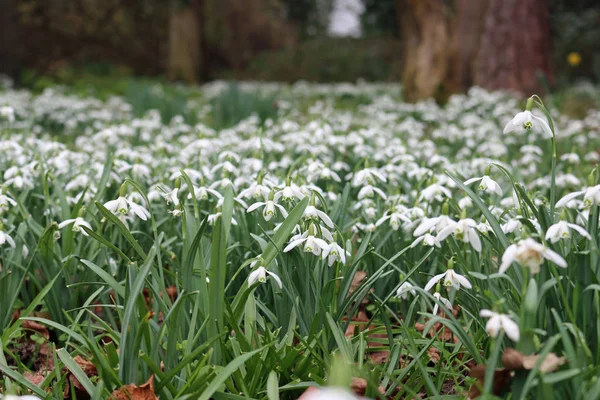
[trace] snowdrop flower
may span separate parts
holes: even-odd
[[[58,228],[61,229],[68,225],[73,224],[72,231],[75,232],[80,233],[85,236],[89,236],[85,230],[81,227],[85,227],[91,230],[92,230],[92,226],[81,217],[78,217],[73,219],[68,219],[62,222],[58,225]]]
[[[316,390],[310,392],[306,392],[302,396],[303,399],[310,400],[359,400],[360,398],[348,391],[344,389],[340,388],[324,388]]]
[[[1,107],[0,108],[0,119],[5,119],[9,121],[9,122],[13,122],[15,119],[15,113],[13,108],[9,106],[3,106]]]
[[[117,199],[109,201],[104,204],[104,207],[123,220],[130,211],[141,219],[145,221],[150,217],[149,211],[145,208],[127,199],[123,196],[119,196]]]
[[[0,393],[0,400],[41,400],[40,398],[32,395],[17,396],[15,395],[1,395]]]
[[[523,240],[519,241],[518,244],[513,244],[506,249],[502,257],[502,261],[499,269],[499,273],[504,273],[510,266],[515,261],[530,269],[532,274],[537,274],[544,259],[551,261],[561,268],[566,268],[568,263],[557,253],[552,250],[545,247],[541,244],[530,238]]]
[[[332,228],[334,227],[334,223],[327,214],[322,211],[318,210],[314,205],[308,205],[305,210],[303,216],[305,220],[315,220],[315,221],[319,219],[323,221],[327,227]]]
[[[473,206],[473,203],[471,198],[467,196],[465,196],[458,201],[458,204],[459,208],[464,209],[469,208]]]
[[[525,129],[530,130],[533,128],[534,124],[541,127],[542,131],[550,137],[551,139],[554,135],[547,121],[531,113],[532,112],[527,110],[517,114],[512,120],[508,122],[503,131],[504,134],[512,132],[516,130],[517,128],[522,127]]]
[[[222,216],[222,212],[220,211],[216,212],[216,213],[208,215],[207,220],[208,224],[212,226],[214,226],[214,225],[218,219]],[[239,225],[238,224],[236,220],[232,216],[231,224],[235,226]]]
[[[473,219],[468,218],[464,218],[455,223],[453,222],[440,231],[439,231],[435,241],[440,242],[446,239],[450,234],[454,234],[455,237],[460,240],[471,245],[476,252],[481,252],[482,246],[478,233],[477,224]]]
[[[0,193],[0,214],[1,214],[9,209],[9,206],[16,206],[17,202],[7,195],[2,193],[1,195]]]
[[[469,185],[478,181],[479,183],[478,189],[482,191],[486,191],[495,193],[501,196],[503,195],[502,189],[499,184],[487,175],[483,175],[485,176],[472,178],[464,182],[465,185]]]
[[[443,201],[445,196],[447,198],[452,198],[452,194],[449,189],[439,184],[434,183],[421,191],[421,195],[419,196],[419,200],[425,199],[426,201],[431,202],[434,200]]]
[[[350,253],[339,246],[335,241],[329,243],[327,248],[323,250],[322,259],[328,258],[328,265],[331,267],[336,260],[339,260],[344,265],[346,261],[346,256],[350,256]]]
[[[591,241],[591,236],[585,229],[578,225],[565,221],[561,221],[549,227],[546,233],[545,239],[550,241],[551,243],[555,243],[562,239],[571,238],[571,230],[574,230],[587,239]]]
[[[0,221],[0,246],[3,246],[6,242],[11,248],[15,248],[16,245],[12,237],[7,233],[3,231],[3,225]]]
[[[389,220],[390,225],[394,231],[398,230],[402,221],[407,223],[411,223],[411,220],[402,213],[395,211],[391,211],[393,212],[388,211],[384,216],[377,221],[375,225],[378,227],[386,221]]]
[[[407,281],[406,281],[397,289],[395,297],[400,298],[404,300],[406,300],[408,296],[409,295],[407,294],[416,295],[416,290],[414,289],[414,285],[413,285]]]
[[[223,197],[220,193],[213,189],[202,186],[198,187],[194,186],[194,195],[197,200],[208,200],[209,198],[209,194],[213,196],[218,199],[222,199]],[[192,195],[190,192],[187,197],[188,199],[192,199]]]
[[[358,194],[358,199],[361,200],[365,198],[373,198],[375,193],[379,195],[383,200],[387,199],[386,195],[382,190],[371,185],[367,185],[362,188],[361,189]]]
[[[497,313],[487,309],[483,309],[479,312],[481,317],[490,318],[486,324],[485,330],[490,336],[495,338],[501,330],[505,332],[508,337],[515,342],[519,342],[520,334],[519,327],[508,315],[502,314]]]
[[[556,208],[560,208],[563,207],[572,200],[584,194],[583,205],[585,207],[590,207],[593,205],[600,205],[600,185],[595,185],[597,186],[590,187],[584,190],[571,193],[566,195],[562,198],[556,203]]]
[[[270,221],[277,213],[278,208],[284,218],[288,216],[286,209],[281,205],[276,203],[278,199],[277,195],[273,196],[272,190],[268,198],[270,199],[265,202],[257,202],[251,205],[247,208],[247,212],[249,213],[259,208],[260,207],[264,207],[263,212],[263,217],[266,221]]]
[[[424,289],[426,291],[428,291],[436,285],[439,281],[443,279],[443,285],[447,287],[451,286],[458,290],[463,286],[468,289],[472,288],[471,284],[464,276],[457,273],[450,267],[446,272],[432,277],[426,285]]]
[[[411,243],[410,247],[413,248],[417,246],[418,244],[422,242],[429,246],[434,246],[441,247],[441,243],[436,240],[436,237],[428,233],[418,237]]]
[[[184,209],[178,207],[172,210],[168,210],[167,212],[171,214],[175,217],[179,217],[185,213]]]
[[[260,266],[248,276],[248,285],[251,286],[256,282],[265,283],[266,281],[267,275],[273,277],[280,288],[282,288],[282,282],[280,278],[274,273],[267,270],[262,266]]]
[[[168,206],[171,202],[173,203],[176,208],[180,203],[178,196],[179,188],[175,187],[174,189],[164,194],[163,196]]]
[[[414,236],[420,236],[427,232],[435,231],[439,232],[448,226],[454,225],[456,222],[446,215],[440,215],[439,217],[429,218],[425,218],[413,233]]]
[[[312,253],[316,256],[320,256],[324,250],[328,251],[329,245],[322,239],[315,237],[313,232],[314,232],[314,228],[312,224],[308,231],[299,238],[293,240],[284,248],[284,252],[288,252],[303,243],[304,243],[304,252],[308,252]]]
[[[442,297],[440,293],[436,291],[433,295],[433,296],[437,301],[433,309],[432,314],[437,315],[439,309],[439,305],[438,302],[441,302],[444,306],[450,310],[452,310],[452,306],[451,302],[447,299],[443,297]]]
[[[285,201],[290,201],[294,199],[300,200],[306,196],[302,192],[298,186],[292,183],[288,183],[285,187],[275,194],[279,196]]]
[[[253,182],[249,187],[245,189],[240,192],[238,197],[245,198],[249,198],[247,199],[254,198],[258,199],[261,198],[266,198],[270,194],[271,189],[266,186],[262,184],[262,178],[260,182]]]
[[[387,182],[386,177],[382,174],[376,169],[368,167],[360,171],[357,171],[352,178],[352,186],[357,187],[357,186],[372,185],[378,181]]]

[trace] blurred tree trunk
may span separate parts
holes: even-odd
[[[529,94],[540,90],[539,79],[539,74],[544,74],[549,83],[553,83],[553,75],[550,62],[551,55],[550,51],[551,43],[548,5],[546,0],[490,0],[484,27],[475,75],[475,83],[488,89],[509,89]]]
[[[169,43],[168,66],[168,79],[173,80],[181,80],[187,83],[197,83],[202,74],[202,32],[201,28],[202,8],[202,0],[194,0],[182,7],[177,7],[173,10],[169,20]]]
[[[402,75],[404,98],[408,101],[414,101],[434,96],[438,91],[447,73],[450,55],[450,21],[448,17],[450,10],[449,6],[442,0],[398,0],[397,5],[403,45],[403,59],[404,67]]]
[[[19,73],[20,69],[18,35],[17,0],[0,0],[0,74],[4,74],[10,77],[18,84]]]
[[[530,93],[539,89],[537,74],[542,72],[551,83],[553,77],[550,67],[550,39],[548,11],[545,0],[457,0],[450,2],[443,0],[396,0],[397,16],[404,48],[403,55],[404,68],[402,76],[404,97],[408,102],[433,97],[443,102],[452,94],[464,91],[474,84],[491,90],[508,89]]]

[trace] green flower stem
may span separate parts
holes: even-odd
[[[554,224],[555,218],[555,214],[556,180],[556,160],[557,160],[556,141],[554,135],[551,140],[552,146],[552,166],[551,177],[550,200],[550,220],[551,218],[550,224]]]

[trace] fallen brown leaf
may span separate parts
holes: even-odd
[[[529,370],[533,369],[541,356],[536,354],[526,355],[512,348],[506,348],[502,357],[502,363],[505,368],[514,370],[523,369]],[[567,362],[566,357],[559,357],[554,353],[548,353],[541,362],[538,370],[543,373],[555,371],[560,366]]]
[[[352,380],[350,388],[356,394],[360,396],[364,396],[367,387],[367,383],[366,379],[362,378],[353,377]]]
[[[121,388],[116,390],[112,393],[110,398],[114,400],[159,400],[154,391],[154,375],[152,375],[147,382],[140,386],[137,386],[133,384],[126,385]]]
[[[48,340],[50,337],[48,329],[43,325],[37,322],[29,320],[23,320],[22,327],[27,330],[34,331],[41,336]]]
[[[507,389],[513,374],[510,370],[502,368],[494,370],[492,389],[494,395],[499,396]],[[483,389],[485,377],[486,365],[482,364],[483,365],[476,365],[470,372],[470,376],[476,378],[477,380],[471,387],[469,391],[468,399],[474,399],[481,396],[481,390]]]
[[[23,375],[27,380],[36,386],[38,386],[42,383],[45,378],[45,376],[39,371],[34,373],[29,372],[25,372]]]

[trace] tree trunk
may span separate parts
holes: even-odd
[[[464,91],[474,84],[474,75],[476,59],[480,46],[480,40],[483,32],[485,16],[488,5],[488,0],[455,0],[455,9],[453,18],[452,37],[450,48],[449,65],[445,81],[445,94],[448,95]]]
[[[404,70],[402,75],[404,99],[411,101],[432,97],[439,91],[447,73],[450,54],[450,21],[448,17],[450,9],[443,0],[400,0],[398,8],[404,49],[403,54]]]
[[[169,24],[169,43],[168,66],[168,78],[171,80],[181,80],[187,83],[197,83],[199,78],[202,74],[201,68],[202,64],[201,51],[202,47],[200,23],[200,19],[197,13],[197,8],[192,4],[187,6],[174,10],[170,17]]]
[[[4,74],[8,76],[18,83],[19,74],[20,68],[18,36],[17,0],[0,0],[0,74]]]
[[[549,82],[553,82],[553,75],[550,64],[550,48],[549,11],[545,0],[490,0],[479,51],[474,83],[491,90],[502,89],[509,89],[529,94],[539,90],[539,78],[542,73]]]
[[[554,81],[550,66],[550,41],[548,11],[544,0],[456,0],[452,3],[442,0],[397,0],[398,21],[404,46],[403,58],[404,68],[402,77],[404,98],[409,102],[432,97],[439,101],[445,101],[451,94],[465,91],[474,84],[492,90],[507,89],[529,93],[540,90],[538,74],[543,73],[550,82]]]

